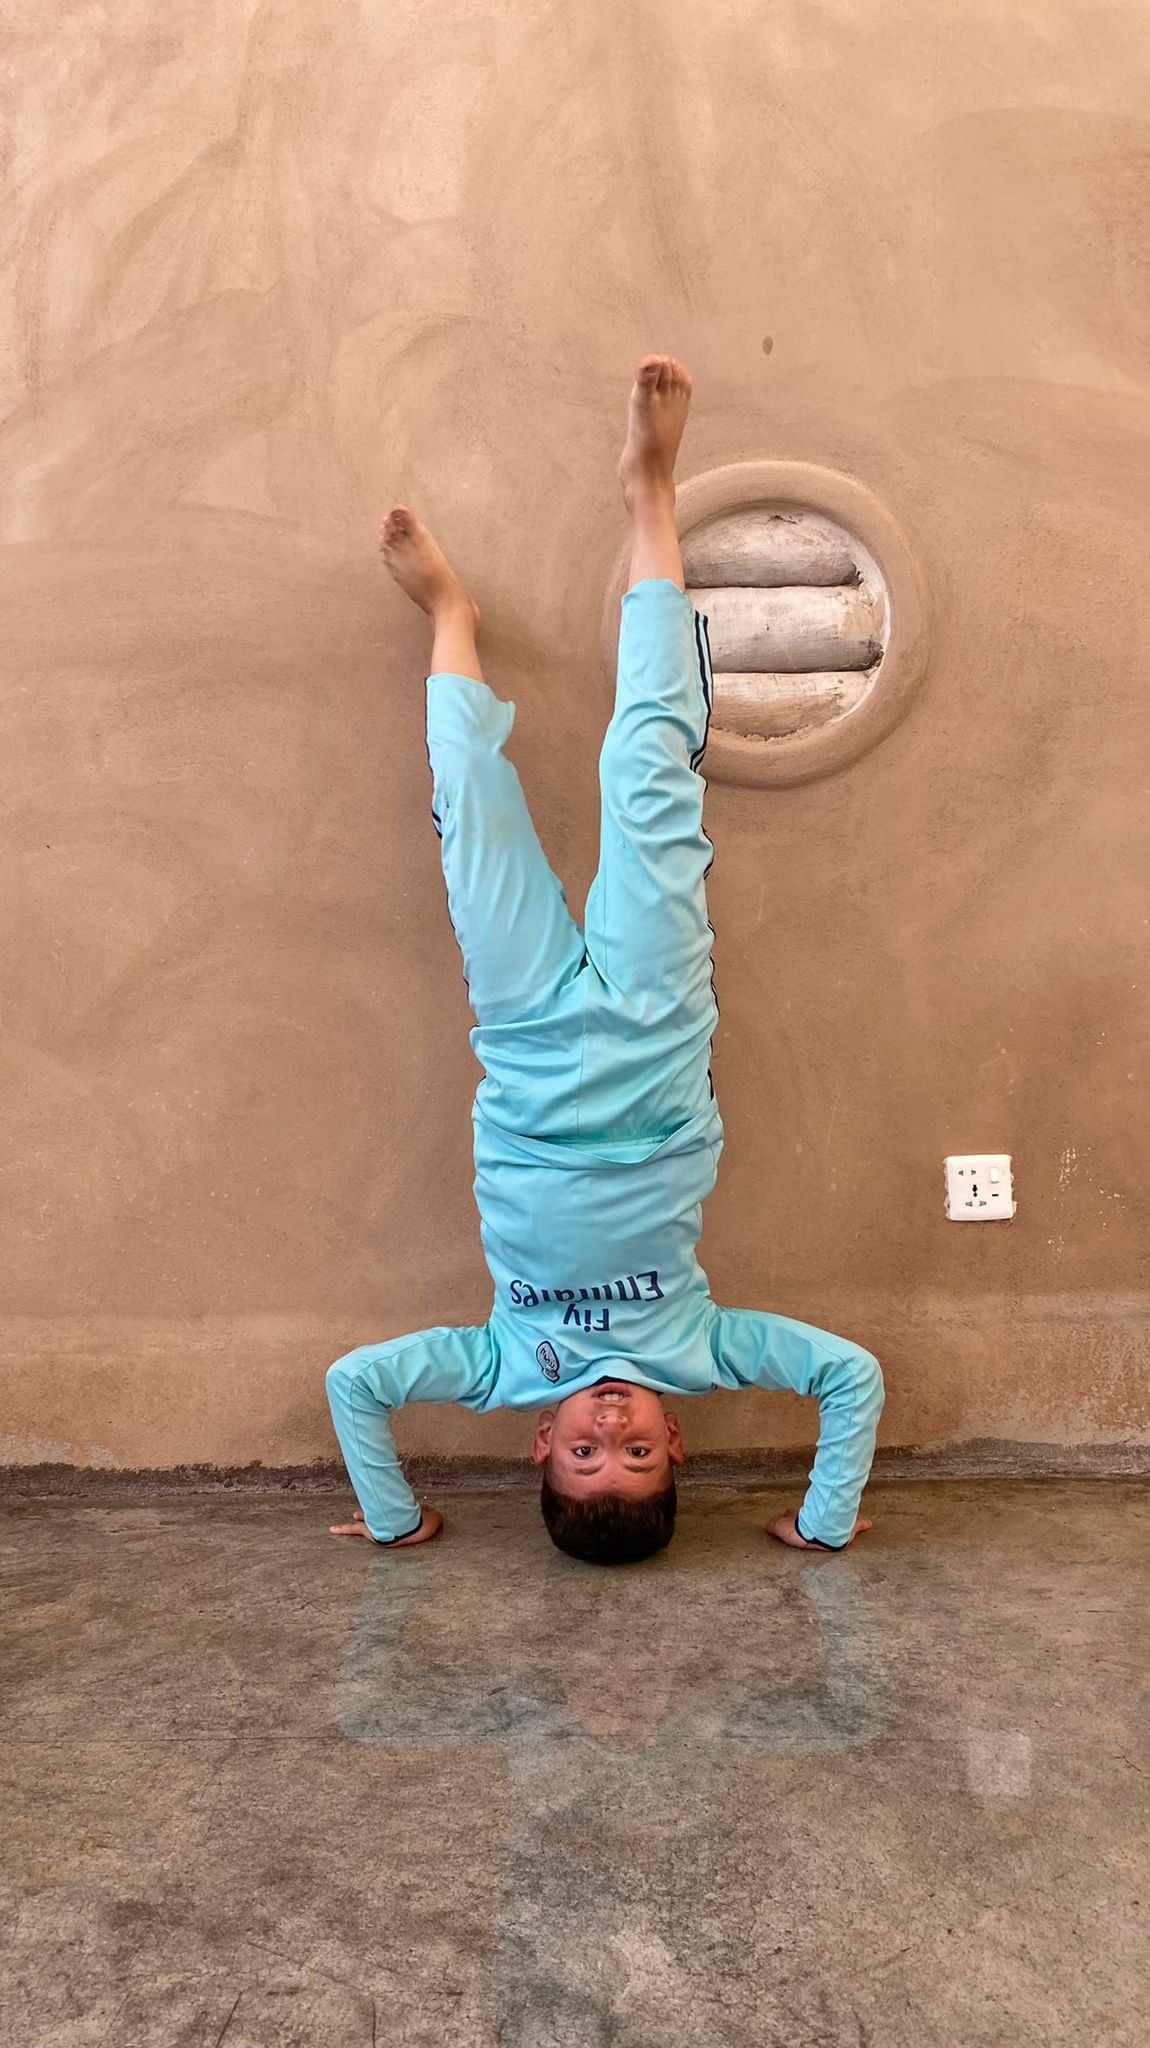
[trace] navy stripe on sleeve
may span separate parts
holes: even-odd
[[[833,1546],[809,1535],[802,1529],[800,1516],[796,1513],[796,1529],[803,1541],[814,1546],[833,1552],[847,1548],[846,1544]]]

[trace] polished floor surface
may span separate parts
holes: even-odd
[[[783,1551],[760,1528],[791,1496],[702,1485],[684,1491],[677,1540],[660,1561],[618,1573],[577,1566],[549,1549],[531,1496],[516,1491],[448,1497],[446,1535],[429,1548],[391,1556],[325,1536],[335,1501],[270,1497],[16,1503],[0,1516],[4,1704],[0,1738],[0,2040],[23,2048],[772,2048],[1138,2048],[1150,2038],[1150,1492],[1137,1482],[887,1483],[868,1495],[875,1531],[839,1557]]]

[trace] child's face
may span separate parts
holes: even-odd
[[[684,1453],[677,1420],[664,1412],[658,1394],[614,1378],[571,1396],[541,1418],[534,1441],[533,1458],[538,1465],[550,1460],[550,1479],[557,1492],[580,1499],[608,1492],[626,1498],[640,1498],[660,1492],[667,1486],[672,1466],[683,1463]]]

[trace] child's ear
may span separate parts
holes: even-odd
[[[670,1461],[674,1465],[682,1465],[685,1461],[685,1450],[677,1418],[671,1414],[666,1414],[664,1418],[666,1426],[668,1453]]]
[[[553,1411],[546,1411],[539,1419],[532,1446],[532,1459],[537,1466],[545,1463],[550,1454],[554,1415]]]

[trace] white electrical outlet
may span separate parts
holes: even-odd
[[[946,1211],[949,1220],[966,1221],[1010,1220],[1015,1214],[1010,1155],[954,1155],[945,1159],[947,1204]]]

